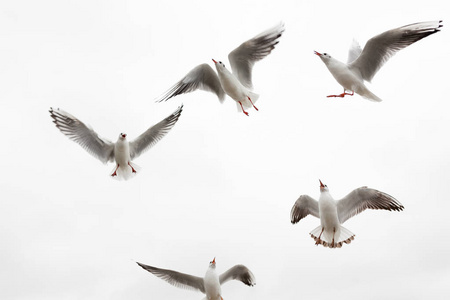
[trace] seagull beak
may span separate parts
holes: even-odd
[[[126,138],[126,134],[122,134],[122,137],[125,138]]]
[[[213,59],[211,60],[215,63],[216,63],[218,62]]]
[[[215,256],[212,262],[214,265],[215,263]]]
[[[325,187],[319,178],[320,186],[320,188],[324,188]]]
[[[322,56],[322,54],[316,51],[314,51],[314,55],[315,54],[319,56]]]

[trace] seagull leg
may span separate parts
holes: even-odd
[[[113,174],[111,175],[112,177],[117,176],[117,173],[116,173],[119,167],[119,164],[117,164],[117,166]]]
[[[316,243],[314,244],[318,245],[320,242],[320,238],[324,230],[324,228],[323,226],[320,234],[318,238],[317,239]]]
[[[335,235],[336,229],[334,226],[333,231],[333,235],[332,244],[331,244],[333,248],[335,244]]]
[[[129,161],[128,164],[131,168],[133,173],[136,173],[136,171],[131,165]]]
[[[257,107],[254,105],[250,97],[247,96],[247,97],[257,112],[258,111],[259,111]]]
[[[353,89],[351,94],[346,92],[345,88],[344,91],[344,92],[338,95],[330,95],[326,97],[340,97],[342,98],[346,95],[348,95],[353,96],[354,94],[354,93]]]
[[[250,115],[245,111],[241,102],[239,100],[239,103],[242,109],[243,113],[247,115],[248,116]]]

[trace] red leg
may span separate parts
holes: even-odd
[[[131,165],[129,161],[128,164],[131,168],[133,173],[136,173],[136,171]]]
[[[344,92],[338,95],[330,95],[326,97],[340,97],[342,98],[346,95],[354,96],[352,95],[354,95],[354,91],[353,90],[351,94],[346,92],[344,89]]]
[[[119,169],[119,164],[117,164],[117,166],[113,174],[111,175],[112,177],[117,176],[117,172],[116,174],[118,167]]]
[[[316,244],[317,246],[320,242],[320,238],[324,230],[324,227],[323,227],[319,236],[317,239]]]
[[[255,109],[256,111],[260,111],[258,109],[253,103],[250,97],[247,96],[248,99],[251,103]]]
[[[239,100],[239,103],[242,109],[243,113],[247,115],[248,116],[250,115],[245,111],[241,102]]]

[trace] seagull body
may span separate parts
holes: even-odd
[[[255,278],[251,271],[246,267],[242,265],[237,265],[220,275],[219,276],[216,270],[215,258],[210,263],[205,275],[203,278],[182,273],[171,270],[157,268],[136,262],[139,266],[158,277],[177,287],[201,291],[202,293],[206,294],[205,300],[223,300],[221,289],[221,285],[230,280],[235,279],[240,281],[249,286],[255,285]]]
[[[431,21],[411,24],[384,32],[370,39],[362,50],[358,43],[354,40],[350,49],[347,63],[343,63],[326,53],[315,52],[325,64],[330,72],[339,84],[344,88],[344,93],[337,95],[331,95],[327,97],[342,97],[356,93],[367,99],[378,102],[382,100],[370,91],[365,85],[364,81],[370,82],[381,67],[398,51],[426,37],[439,31],[442,26],[442,21]]]
[[[261,60],[271,53],[278,41],[284,31],[284,25],[282,23],[266,31],[243,43],[238,47],[229,53],[228,57],[231,66],[232,72],[228,71],[222,62],[213,60],[218,74],[207,64],[201,64],[193,69],[162,96],[156,102],[162,102],[181,94],[191,92],[199,89],[215,93],[219,100],[223,102],[227,93],[236,102],[238,109],[248,115],[248,113],[243,109],[253,107],[257,110],[254,104],[258,99],[259,95],[252,92],[253,87],[252,80],[252,69],[255,62]]]
[[[310,214],[320,219],[321,225],[311,231],[310,235],[316,241],[316,245],[320,244],[326,247],[334,248],[338,248],[342,247],[343,243],[349,243],[353,240],[355,235],[350,231],[341,225],[353,216],[367,209],[379,209],[399,211],[405,209],[396,199],[387,194],[377,190],[364,187],[356,189],[342,199],[337,201],[333,199],[329,192],[329,188],[320,181],[320,189],[321,193],[318,201],[307,195],[301,195],[294,205],[291,211],[291,223],[295,224],[305,217]]]
[[[168,133],[178,120],[184,106],[180,106],[175,112],[163,120],[151,127],[146,131],[134,140],[130,142],[126,139],[127,135],[124,133],[120,133],[116,144],[99,136],[95,131],[73,116],[63,110],[50,108],[50,113],[56,126],[60,131],[71,139],[79,144],[92,155],[104,163],[115,161],[116,165],[111,174],[112,178],[127,180],[136,174],[141,168],[131,161],[154,145]]]

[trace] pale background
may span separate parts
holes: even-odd
[[[54,1],[0,1],[0,124],[1,128],[0,291],[0,299],[202,299],[202,293],[177,289],[137,266],[134,261],[202,276],[215,256],[219,273],[236,264],[243,263],[256,275],[257,286],[251,288],[233,280],[222,287],[223,299],[448,299],[450,292],[449,188],[450,176],[449,54],[450,50],[448,1],[223,1]],[[227,56],[234,47],[282,21],[287,28],[275,50],[254,67],[253,84],[260,98],[256,105],[261,111],[249,109],[250,117],[236,112],[236,104],[229,97],[222,106],[213,94],[199,91],[158,104],[153,100],[198,64],[221,60],[229,67]],[[363,45],[369,38],[383,31],[416,22],[444,19],[443,30],[398,53],[379,71],[370,87],[384,102],[374,103],[357,96],[331,100],[324,96],[343,91],[313,51],[326,52],[346,62],[349,45],[354,37]],[[357,235],[355,241],[339,250],[316,247],[308,234],[320,221],[310,216],[293,226],[289,220],[290,209],[300,194],[319,196],[319,177],[337,200],[363,184],[395,196],[406,207],[403,212],[367,211],[349,220],[345,226]],[[51,107],[64,109],[91,126],[102,136],[115,141],[121,131],[132,139],[174,111],[182,102],[185,108],[177,124],[163,140],[135,161],[143,171],[126,183],[109,179],[113,164],[105,166],[59,132],[52,123],[47,109]]]

